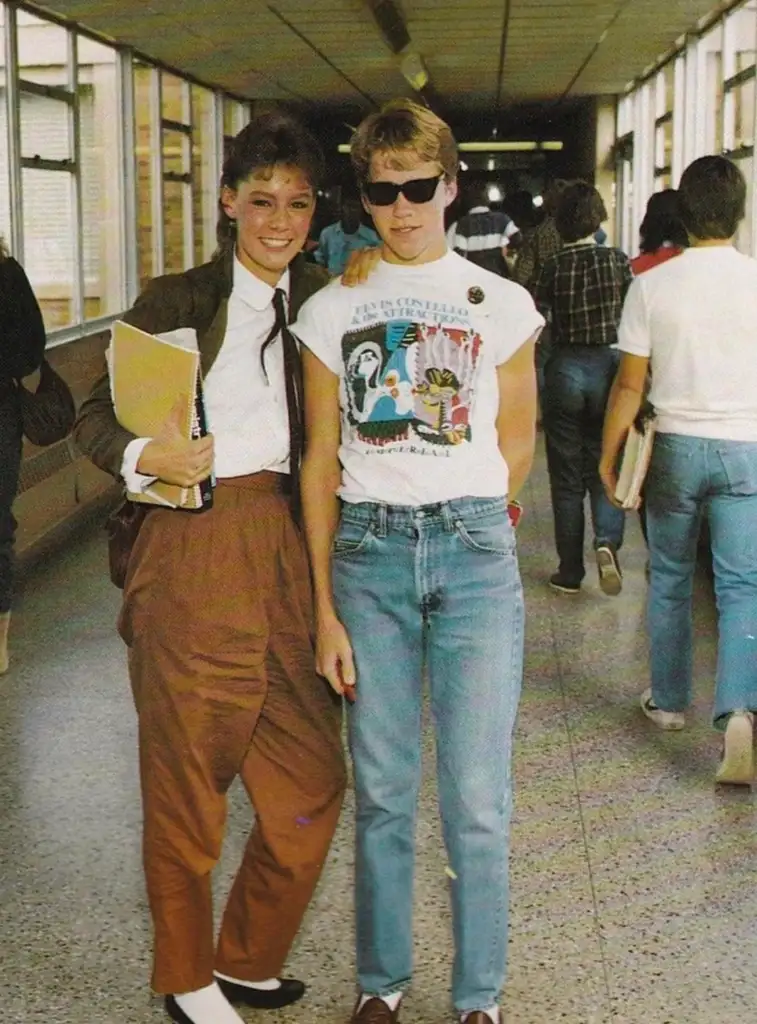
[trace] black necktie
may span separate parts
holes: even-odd
[[[261,363],[265,374],[265,352],[280,333],[282,340],[285,387],[289,426],[291,499],[293,515],[299,521],[300,505],[299,470],[304,444],[303,380],[300,356],[297,344],[287,326],[286,296],[283,289],[277,288],[274,293],[273,302],[275,317],[275,322],[261,349]]]

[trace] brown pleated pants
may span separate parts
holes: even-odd
[[[303,541],[293,522],[278,474],[261,473],[219,481],[212,509],[199,514],[158,508],[147,515],[132,556],[118,629],[129,648],[129,667],[139,724],[140,768],[144,817],[144,865],[155,936],[153,987],[159,993],[184,993],[211,984],[214,970],[249,982],[279,975],[321,872],[338,819],[345,787],[340,703],[314,669],[310,581]],[[241,777],[257,816],[223,918],[217,946],[214,938],[211,874],[220,854],[226,819],[226,793],[236,774]]]

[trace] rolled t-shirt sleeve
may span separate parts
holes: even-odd
[[[640,278],[636,278],[628,290],[624,304],[618,332],[618,346],[620,350],[629,354],[647,358],[651,356],[651,337],[644,290],[644,281]]]
[[[342,370],[341,349],[342,328],[341,322],[344,318],[340,313],[340,309],[347,304],[340,300],[338,289],[348,290],[336,279],[332,284],[322,289],[306,301],[300,309],[296,321],[289,326],[291,331],[333,374],[340,375]]]
[[[526,289],[512,282],[507,282],[507,289],[501,297],[497,310],[493,314],[496,319],[497,326],[493,329],[492,334],[495,339],[495,364],[500,365],[508,361],[514,353],[545,325],[544,317],[537,311],[533,298]]]

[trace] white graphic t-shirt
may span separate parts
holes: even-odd
[[[291,330],[340,380],[342,435],[339,455],[343,470],[340,496],[347,502],[374,501],[413,506],[464,497],[494,497],[507,494],[509,472],[498,448],[496,422],[499,406],[497,367],[507,361],[544,322],[525,288],[480,268],[452,251],[440,259],[417,267],[381,263],[367,282],[351,289],[336,281],[307,300]]]

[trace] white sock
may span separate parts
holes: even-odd
[[[173,996],[180,1009],[192,1020],[193,1024],[244,1024],[241,1018],[226,999],[215,982],[205,988],[192,992]]]
[[[265,991],[272,991],[281,987],[281,982],[277,977],[256,982],[252,982],[228,976],[214,970],[214,975],[223,980],[254,989]]]
[[[482,1011],[487,1014],[491,1020],[493,1024],[500,1024],[500,1014],[499,1007],[495,1005]],[[465,1024],[468,1018],[473,1011],[469,1011],[461,1014],[461,1024]]]
[[[388,995],[383,995],[378,997],[363,993],[357,1010],[361,1009],[370,998],[379,998],[384,1001],[392,1012],[396,1010],[403,996],[403,992],[399,991]]]

